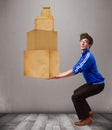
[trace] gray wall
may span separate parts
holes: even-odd
[[[73,112],[74,108],[71,99],[72,91],[85,82],[80,73],[76,76],[68,78],[56,80],[51,80],[32,78],[24,77],[23,72],[24,72],[23,67],[24,60],[23,53],[26,48],[26,32],[34,28],[34,19],[39,16],[43,6],[46,5],[50,5],[52,10],[53,15],[55,20],[55,29],[58,33],[58,47],[60,54],[61,59],[60,68],[61,72],[65,71],[71,68],[76,62],[80,56],[79,37],[80,33],[87,32],[94,37],[94,44],[91,50],[94,54],[96,58],[99,69],[106,79],[106,83],[105,90],[100,94],[87,99],[94,111],[105,112],[112,112],[112,100],[111,102],[112,94],[112,62],[111,58],[112,54],[111,50],[112,46],[112,0],[0,0],[0,112],[67,112]]]

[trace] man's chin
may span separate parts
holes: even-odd
[[[82,51],[86,50],[86,48],[81,48]]]

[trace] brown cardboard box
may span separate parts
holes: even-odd
[[[43,7],[43,10],[41,11],[41,15],[36,18],[35,21],[35,29],[40,30],[53,31],[54,31],[54,19],[51,12],[50,7],[51,6],[47,6]]]
[[[36,77],[49,78],[49,50],[32,50],[30,51],[24,51],[24,75],[27,76]]]
[[[35,29],[40,30],[53,31],[54,31],[54,23],[53,19],[45,18],[41,18],[39,19],[35,19]]]
[[[24,74],[25,76],[29,76],[37,78],[48,78],[53,77],[59,74],[59,53],[57,51],[43,50],[27,50],[29,51],[24,51]]]
[[[48,49],[57,50],[57,32],[51,31],[36,30],[31,30],[33,31],[27,32],[27,50],[41,50]]]
[[[38,78],[49,78],[54,77],[59,74],[59,70],[60,60],[57,44],[57,33],[58,32],[54,31],[54,19],[50,10],[50,6],[45,6],[41,12],[41,15],[35,19],[35,28],[27,33],[27,42],[26,51],[24,51],[24,75],[27,76]]]
[[[60,66],[60,59],[59,52],[57,51],[50,50],[49,53],[49,58],[50,56],[49,60],[50,58],[49,65],[49,77],[54,77],[59,74]]]

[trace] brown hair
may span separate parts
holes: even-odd
[[[92,45],[93,43],[93,38],[87,33],[82,33],[80,36],[80,41],[85,38],[88,39],[89,44]]]

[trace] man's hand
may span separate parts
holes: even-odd
[[[73,70],[68,70],[68,71],[61,73],[58,75],[54,77],[48,78],[51,79],[57,79],[66,77],[73,76],[74,75],[72,71]]]
[[[48,80],[53,79],[59,79],[60,77],[60,75],[56,75],[58,76],[48,78]]]

